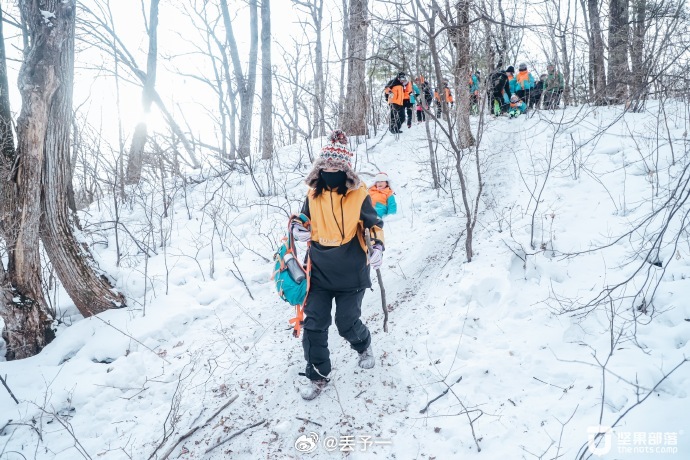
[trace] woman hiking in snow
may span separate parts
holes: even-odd
[[[371,334],[360,318],[362,301],[366,288],[371,287],[370,267],[377,268],[381,267],[383,251],[383,223],[377,215],[365,186],[352,169],[353,153],[346,148],[347,138],[343,131],[337,130],[330,135],[329,142],[322,150],[305,182],[311,188],[301,210],[310,220],[310,229],[295,221],[291,232],[298,241],[310,241],[311,275],[310,286],[304,310],[303,337],[304,356],[307,362],[305,375],[310,379],[310,383],[299,391],[305,400],[314,399],[326,385],[331,368],[328,346],[328,330],[331,323],[331,312],[333,299],[336,305],[335,321],[339,334],[348,341],[353,349],[359,353],[358,363],[361,368],[368,369],[374,367],[375,361],[371,346]],[[362,229],[370,229],[373,246],[372,253],[368,253]]]

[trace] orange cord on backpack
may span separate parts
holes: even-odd
[[[289,324],[293,325],[293,337],[298,338],[300,337],[302,327],[304,319],[304,309],[309,295],[311,275],[311,260],[309,251],[310,247],[310,240],[307,243],[307,264],[306,268],[307,282],[307,292],[303,303],[299,305],[295,305],[296,312],[295,317],[289,320]],[[288,233],[290,236],[289,249],[296,255],[294,239],[291,232],[291,224],[293,220],[298,220],[303,225],[309,228],[309,221],[305,222],[293,215],[289,220],[288,229]]]

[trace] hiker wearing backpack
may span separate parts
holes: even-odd
[[[552,110],[558,107],[561,95],[565,86],[562,73],[556,70],[554,64],[548,64],[546,81],[544,85],[544,108],[547,109]]]
[[[535,87],[535,83],[534,79],[531,74],[527,69],[527,64],[523,62],[519,64],[519,70],[515,78],[515,89],[514,93],[517,94],[520,99],[524,101],[530,101],[530,91]]]
[[[469,83],[470,101],[470,114],[479,114],[479,96],[480,76],[481,74],[479,70],[476,70],[475,73],[470,76],[468,83]]]
[[[510,90],[510,94],[508,98],[508,101],[513,94],[518,90],[517,86],[517,82],[515,78],[515,71],[513,66],[509,66],[506,70],[506,73],[508,80]]]
[[[374,185],[369,188],[368,192],[377,213],[380,218],[397,213],[397,205],[394,193],[390,186],[390,181],[387,174],[383,172],[379,172],[374,178]]]
[[[507,112],[507,109],[511,93],[508,76],[506,72],[500,69],[498,69],[489,76],[489,86],[488,90],[489,96],[489,105],[492,115],[499,116],[503,113]]]
[[[433,99],[432,89],[428,81],[426,81],[422,75],[418,78],[421,82],[421,92],[418,98],[417,118],[418,122],[425,121],[426,115],[425,111],[428,111]]]
[[[543,94],[544,86],[547,76],[546,74],[542,74],[539,80],[536,84],[534,88],[530,93],[529,105],[528,105],[530,109],[534,107],[540,108],[540,100]]]
[[[413,83],[408,81],[404,86],[403,97],[403,104],[405,108],[407,127],[409,129],[411,128],[412,120],[412,109],[415,103],[415,95],[418,96],[419,94],[419,89]]]
[[[449,81],[446,79],[444,79],[444,95],[445,101],[448,106],[449,110],[453,107],[454,103],[454,99],[451,90],[449,86]]]
[[[434,88],[433,96],[435,109],[435,116],[440,119],[442,115],[441,98],[439,93],[438,88]]]
[[[401,133],[400,129],[405,117],[405,97],[404,93],[407,82],[406,74],[401,72],[384,87],[384,92],[387,102],[390,106],[390,114],[389,129],[392,133],[397,134]],[[409,94],[408,96],[408,103],[409,101]]]
[[[360,318],[362,300],[366,289],[371,287],[370,268],[376,269],[381,267],[384,248],[383,241],[383,222],[376,213],[366,187],[352,169],[353,153],[346,148],[347,138],[344,132],[337,130],[331,134],[328,145],[324,146],[305,182],[310,188],[301,212],[311,220],[308,228],[298,222],[293,223],[292,233],[298,241],[310,241],[311,279],[308,293],[304,308],[303,339],[304,356],[307,361],[305,375],[310,383],[299,391],[305,400],[314,399],[328,383],[331,370],[328,345],[328,330],[332,321],[331,310],[335,299],[335,323],[339,333],[359,355],[358,366],[366,370],[375,366],[375,360],[371,345],[371,334]],[[369,254],[362,232],[365,228],[370,230],[373,247]]]

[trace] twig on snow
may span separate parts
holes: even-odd
[[[232,397],[206,420],[203,424],[197,426],[191,429],[186,433],[178,438],[174,445],[169,448],[160,460],[166,460],[180,443],[191,436],[200,428],[207,426],[215,417],[232,403],[239,397],[236,393],[233,397]]]
[[[52,416],[69,434],[72,438],[74,442],[74,447],[85,459],[92,460],[92,458],[76,436],[74,430],[69,422],[62,419],[60,415],[54,410],[50,412],[41,407],[38,407],[44,414]]]
[[[446,388],[441,394],[427,403],[427,404],[423,409],[419,411],[423,415],[428,409],[431,404],[439,399],[449,392],[452,385]],[[454,385],[458,383],[462,380],[462,376],[460,376],[458,380],[452,384]]]
[[[564,392],[567,392],[568,390],[559,386],[544,381],[538,378],[533,376],[533,380],[534,379],[542,383],[552,386],[561,390]]]
[[[0,374],[0,381],[6,389],[16,404],[19,404],[19,402],[9,387],[6,382],[6,375],[4,379]]]
[[[8,420],[0,429],[0,436],[4,430],[12,421],[12,419],[8,419]]]
[[[311,423],[321,427],[323,425],[321,424],[308,419],[300,417],[296,417],[296,419],[303,421],[307,423]]]
[[[216,448],[224,444],[234,438],[238,436],[247,430],[256,427],[265,423],[267,423],[265,419],[259,422],[245,428],[239,431],[234,433],[230,436],[224,440],[214,445],[205,451],[205,453],[209,453],[210,452]]]
[[[166,358],[149,347],[136,338],[115,326],[109,321],[103,319],[98,316],[91,316],[97,319],[129,338],[137,343],[157,356],[168,364],[173,364],[170,362]]]

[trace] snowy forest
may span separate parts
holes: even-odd
[[[0,0],[0,460],[53,459],[475,459],[690,459],[690,299],[690,7],[681,0]]]

